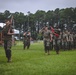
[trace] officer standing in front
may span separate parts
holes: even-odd
[[[44,45],[45,55],[47,53],[49,56],[50,52],[50,42],[52,42],[52,34],[50,30],[49,31],[47,26],[43,28],[40,30],[40,34],[41,32],[43,36]]]
[[[11,19],[6,19],[5,22],[6,24],[3,28],[3,32],[2,30],[3,35],[4,47],[6,56],[8,61],[6,62],[11,62],[11,53],[12,41],[12,35],[14,35],[14,32],[11,25],[12,23],[13,15]]]

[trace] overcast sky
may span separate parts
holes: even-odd
[[[42,10],[46,11],[51,10],[55,10],[56,8],[60,8],[60,9],[65,8],[69,7],[67,8],[72,7],[76,7],[76,0],[0,0],[0,12],[4,12],[5,10],[9,10],[10,12],[14,12],[18,11],[19,12],[24,12],[22,13],[27,14],[28,10],[29,11],[32,13],[34,13],[38,10]]]

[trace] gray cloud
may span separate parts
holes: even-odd
[[[27,11],[33,12],[31,13],[34,13],[38,10],[45,10],[43,11],[53,10],[57,8],[61,8],[59,9],[63,8],[72,7],[76,7],[76,3],[75,5],[76,1],[76,0],[0,0],[0,12],[2,12],[6,10],[8,10],[12,12],[16,12],[16,11],[25,13],[26,15]]]

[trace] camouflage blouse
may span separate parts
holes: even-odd
[[[12,35],[8,35],[9,28],[11,33],[12,31],[12,27],[10,26],[5,25],[3,28],[2,32],[3,36],[3,40],[8,40],[12,39]]]

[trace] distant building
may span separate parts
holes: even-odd
[[[3,45],[3,39],[2,41],[3,37],[2,33],[3,25],[4,27],[5,23],[0,23],[0,45]]]

